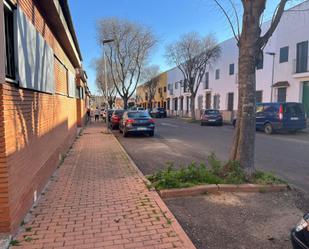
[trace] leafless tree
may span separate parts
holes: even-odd
[[[194,121],[196,119],[195,114],[195,101],[197,92],[200,84],[206,72],[206,69],[212,65],[220,56],[221,51],[219,45],[214,37],[209,35],[205,37],[200,37],[196,32],[192,32],[184,35],[176,42],[169,45],[166,49],[166,57],[169,63],[177,66],[183,75],[184,81],[184,85],[185,89],[188,89],[191,94],[190,99],[191,97],[190,105],[191,113],[191,117]]]
[[[142,77],[145,81],[146,82],[144,85],[144,90],[147,94],[148,98],[148,104],[151,109],[153,106],[153,101],[156,93],[160,78],[159,76],[159,72],[160,70],[158,66],[151,66],[146,68],[145,69],[143,72],[143,77]]]
[[[151,50],[157,42],[154,35],[150,29],[136,23],[116,18],[109,18],[99,21],[97,30],[100,43],[107,39],[111,39],[114,41],[106,44],[105,45],[105,54],[109,65],[110,65],[112,74],[111,75],[116,88],[116,91],[123,100],[125,110],[127,107],[129,98],[133,95],[140,80],[141,73],[146,64],[148,58]],[[120,84],[116,85],[118,79]]]
[[[233,19],[223,2],[219,0],[214,0],[226,17],[231,27],[239,48],[239,57],[238,61],[239,75],[238,83],[239,85],[237,120],[233,143],[230,154],[230,160],[239,162],[241,166],[245,168],[249,175],[255,171],[254,165],[255,151],[255,132],[256,128],[255,119],[255,111],[256,75],[256,66],[263,57],[263,49],[277,27],[284,11],[285,6],[288,0],[282,0],[278,1],[278,5],[272,19],[270,26],[263,34],[261,28],[262,19],[266,6],[266,0],[241,0],[242,7],[241,11],[237,9],[235,3],[231,0],[228,1],[234,15]],[[242,25],[240,25],[240,14],[242,10]],[[235,18],[237,27],[235,27]]]
[[[107,101],[110,109],[111,108],[112,109],[116,99],[116,95],[117,93],[116,89],[116,85],[119,85],[119,79],[118,82],[114,83],[112,76],[111,69],[108,64],[106,68],[106,77],[107,83],[105,86],[105,80],[104,63],[104,59],[102,58],[95,61],[96,75],[96,83],[99,90],[100,90]],[[106,90],[106,86],[107,84],[107,88]]]

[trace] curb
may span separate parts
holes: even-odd
[[[182,240],[184,247],[184,248],[189,249],[196,249],[196,248],[188,236],[180,225],[177,220],[172,213],[168,208],[154,188],[152,188],[148,190],[150,194],[158,206],[165,215],[172,221],[171,225],[176,233],[178,234],[180,239]],[[127,157],[133,169],[137,172],[138,176],[142,179],[146,186],[150,186],[151,182],[147,179],[139,169],[133,160],[112,132],[111,134],[112,136],[116,141],[123,152]]]
[[[263,185],[259,184],[243,184],[239,185],[231,184],[211,184],[207,185],[203,185],[186,188],[174,189],[159,190],[159,195],[163,198],[181,197],[194,196],[205,194],[215,194],[221,192],[255,193],[263,193],[276,192],[287,191],[289,188],[289,186],[285,184]]]

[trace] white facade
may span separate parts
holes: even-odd
[[[273,101],[302,102],[308,103],[309,96],[303,96],[304,85],[309,86],[309,55],[308,51],[309,31],[309,11],[295,11],[309,9],[309,1],[307,1],[289,10],[284,12],[281,21],[273,35],[264,49],[264,57],[263,68],[256,71],[256,89],[259,93],[261,97],[260,102],[271,102],[273,57],[275,57],[274,70],[274,74]],[[202,98],[202,109],[211,108],[220,109],[224,113],[227,120],[231,119],[232,111],[237,109],[238,91],[238,48],[234,38],[221,43],[220,45],[222,53],[218,62],[209,69],[209,78],[208,89],[205,89],[205,79],[200,85],[198,91],[195,105],[199,112],[199,105]],[[167,83],[173,86],[173,94],[171,95],[171,90],[168,91],[168,97],[171,101],[176,98],[180,98],[184,95],[184,108],[186,108],[186,103],[185,98],[188,94],[183,92],[183,88],[179,87],[175,90],[175,83],[184,80],[179,69],[174,68],[167,72]],[[269,26],[269,22],[262,25],[262,29],[265,33]],[[297,53],[297,48],[301,42],[304,42],[298,52],[298,63],[296,63]],[[172,111],[171,114],[183,114],[178,104],[178,112]],[[234,64],[234,72],[230,76],[230,64]],[[219,79],[216,79],[216,70],[219,70]],[[169,110],[175,110],[172,103]],[[298,64],[298,69],[299,73],[296,73],[296,64]],[[275,53],[275,56],[266,53],[268,52]],[[288,55],[288,57],[284,60],[284,55]],[[280,59],[286,61],[280,63]],[[171,89],[170,85],[167,89]]]

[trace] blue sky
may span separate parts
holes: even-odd
[[[101,49],[97,42],[96,33],[96,24],[99,19],[110,17],[119,17],[138,22],[152,28],[159,41],[157,46],[150,58],[150,64],[158,64],[162,72],[172,67],[166,63],[164,56],[166,45],[178,39],[182,34],[193,31],[199,32],[200,34],[205,35],[210,33],[216,36],[219,42],[226,40],[232,36],[231,30],[226,20],[212,0],[108,0],[69,0],[70,7],[73,20],[83,58],[83,65],[88,75],[88,84],[93,94],[96,93],[95,78],[95,71],[92,65],[94,59],[100,57]],[[270,19],[278,0],[268,0],[268,5],[264,16],[264,20]],[[301,1],[294,1],[294,4]],[[239,0],[234,2],[241,2]]]

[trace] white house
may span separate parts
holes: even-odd
[[[307,113],[309,116],[309,55],[308,51],[309,31],[309,0],[285,11],[277,28],[264,50],[264,59],[257,69],[256,77],[257,101],[262,102],[280,101],[281,102],[303,102]],[[203,109],[213,108],[220,109],[224,114],[226,121],[232,118],[233,111],[237,110],[238,94],[238,48],[236,45],[236,40],[232,38],[221,43],[220,45],[222,52],[221,56],[217,63],[210,68],[207,73],[204,80],[199,87],[195,105],[197,115]],[[179,69],[173,68],[167,72],[168,98],[170,101],[169,109],[171,115],[185,115],[189,114],[189,93],[184,93],[183,88],[183,78]],[[267,22],[262,25],[262,30],[265,32],[271,23]]]

